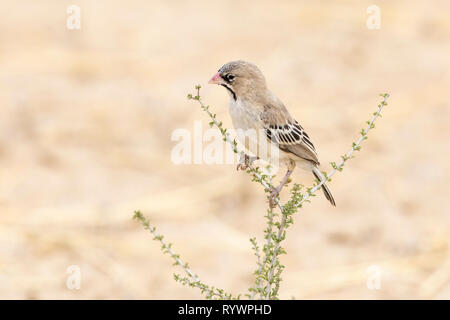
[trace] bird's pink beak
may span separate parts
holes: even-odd
[[[211,84],[216,84],[220,85],[220,84],[224,83],[224,81],[219,72],[217,72],[209,81],[208,83]]]

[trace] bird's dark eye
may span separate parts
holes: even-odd
[[[232,82],[234,80],[235,76],[232,74],[227,74],[225,77],[228,82]]]

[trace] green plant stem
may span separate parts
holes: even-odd
[[[179,275],[174,275],[174,279],[184,285],[188,285],[192,287],[196,287],[200,289],[202,293],[205,293],[207,299],[211,299],[215,297],[219,299],[232,299],[232,295],[224,291],[224,290],[209,286],[201,282],[198,276],[192,272],[187,263],[185,263],[181,260],[180,256],[173,251],[171,243],[167,244],[163,239],[165,238],[156,232],[156,228],[150,226],[149,220],[139,211],[135,211],[133,218],[136,220],[140,221],[144,228],[145,229],[149,230],[154,237],[153,240],[160,242],[163,253],[169,254],[175,262],[174,265],[178,265],[182,267],[188,277],[182,277]]]
[[[330,181],[332,176],[342,169],[346,161],[351,158],[352,155],[355,150],[360,150],[360,144],[365,140],[367,135],[370,130],[374,128],[374,124],[377,118],[381,116],[381,112],[384,106],[387,105],[387,99],[389,98],[389,94],[384,94],[383,97],[384,97],[383,101],[379,104],[377,112],[375,112],[373,118],[368,122],[368,126],[361,133],[361,135],[357,142],[352,144],[352,147],[342,159],[335,169],[334,167],[327,175],[325,179],[317,184],[308,191],[295,205],[298,208],[300,208],[304,202],[318,190],[325,182]],[[270,295],[271,283],[275,268],[277,253],[279,249],[285,229],[286,225],[286,215],[282,213],[282,217],[280,225],[277,236],[277,240],[275,244],[274,250],[274,254],[272,260],[266,290]],[[273,294],[276,296],[278,292],[277,291]]]

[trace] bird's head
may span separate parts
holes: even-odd
[[[265,79],[262,73],[256,65],[245,61],[240,60],[230,62],[222,66],[214,76],[210,79],[209,84],[215,84],[223,86],[228,90],[232,98],[236,99],[248,96],[265,89],[266,87]]]

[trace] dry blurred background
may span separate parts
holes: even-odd
[[[281,297],[288,299],[401,298],[450,299],[450,222],[448,201],[450,121],[450,3],[446,1],[236,1],[110,1],[22,0],[0,2],[0,185],[0,298],[53,299],[111,298],[188,299],[202,297],[196,290],[179,286],[172,278],[172,261],[161,253],[158,244],[131,218],[134,210],[140,208],[205,282],[239,294],[251,285],[255,263],[248,239],[255,236],[262,242],[266,204],[260,187],[232,165],[174,165],[170,159],[172,131],[180,127],[192,130],[194,121],[209,122],[197,105],[185,99],[196,83],[204,84],[221,65],[236,58],[255,62],[265,74],[270,88],[280,97],[313,138],[325,170],[347,150],[380,101],[379,92],[388,92],[392,95],[383,117],[360,152],[330,184],[338,207],[332,208],[321,194],[297,214],[295,223],[288,231]],[[228,96],[223,88],[204,85],[203,96],[229,128]],[[73,3],[81,7],[81,30],[66,29],[67,7]],[[82,279],[80,291],[66,288],[67,268],[71,265],[81,266]],[[381,8],[381,30],[368,30],[366,8],[374,3]],[[381,269],[381,289],[367,289],[368,267],[375,265]],[[297,172],[294,180],[307,184],[313,182],[309,174]]]

